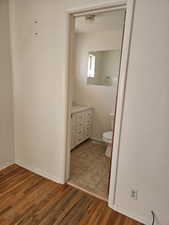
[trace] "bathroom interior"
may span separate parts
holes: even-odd
[[[121,54],[125,16],[125,9],[119,9],[108,12],[98,12],[88,15],[82,15],[75,17],[74,36],[74,61],[71,79],[72,93],[71,100],[72,104],[71,111],[71,146],[70,169],[70,173],[69,184],[70,184],[100,198],[106,200],[108,199],[109,179],[110,175],[112,151],[112,145],[114,121],[115,117],[117,95],[120,66]]]

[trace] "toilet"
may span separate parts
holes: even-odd
[[[103,133],[102,137],[103,141],[107,144],[106,152],[105,153],[106,157],[111,158],[112,147],[112,143],[113,133],[112,131],[107,131]],[[114,116],[113,113],[108,114],[110,115],[112,122],[112,127],[113,125]]]
[[[111,131],[106,131],[108,132],[104,132],[103,135],[103,140],[107,145],[107,146],[106,150],[105,155],[110,158],[111,157],[112,145],[112,140],[113,132]]]

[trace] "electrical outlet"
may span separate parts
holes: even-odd
[[[131,190],[131,194],[130,195],[133,200],[138,200],[138,190],[133,190],[135,189]]]

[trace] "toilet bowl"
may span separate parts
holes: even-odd
[[[111,131],[106,131],[108,132],[104,132],[103,135],[103,140],[107,145],[107,146],[106,150],[105,155],[110,158],[111,157],[112,145],[112,140],[113,132]]]

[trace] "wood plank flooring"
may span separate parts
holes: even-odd
[[[62,185],[56,183],[48,180],[25,169],[16,165],[13,165],[0,171],[0,225],[141,225],[141,224],[112,210],[107,207],[107,203],[70,186],[66,184]]]

